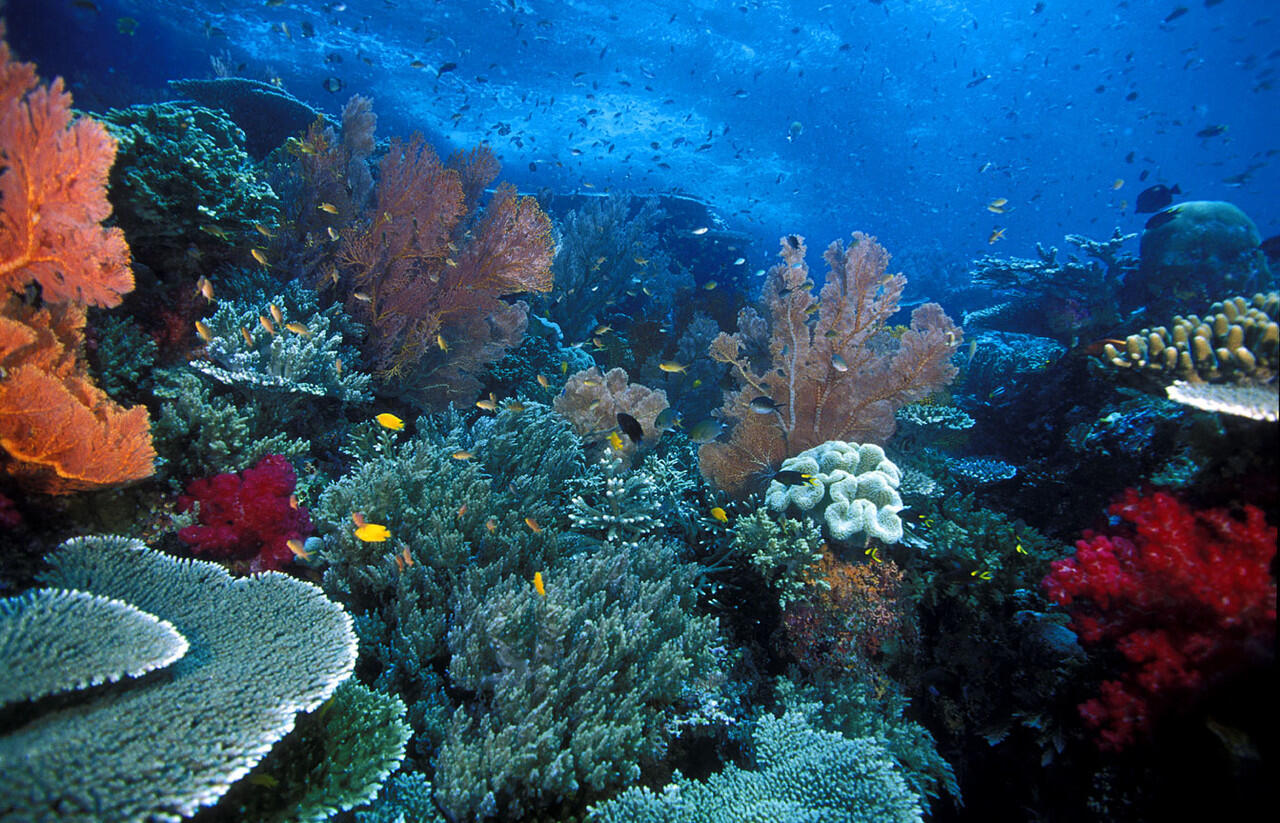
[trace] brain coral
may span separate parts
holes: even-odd
[[[766,504],[774,511],[792,510],[823,518],[830,540],[848,541],[861,533],[888,543],[895,543],[902,538],[902,523],[897,513],[905,507],[898,492],[901,475],[899,468],[887,458],[879,445],[829,441],[783,461],[782,468],[812,475],[814,482],[789,486],[774,480],[766,491]]]

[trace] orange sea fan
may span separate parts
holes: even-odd
[[[33,491],[59,494],[140,480],[152,474],[154,457],[146,408],[139,406],[127,410],[117,405],[90,381],[78,356],[85,319],[83,308],[69,304],[32,309],[11,296],[0,308],[0,448],[0,468]]]

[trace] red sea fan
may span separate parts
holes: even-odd
[[[1086,645],[1111,642],[1132,667],[1116,680],[1103,682],[1100,695],[1078,707],[1086,722],[1098,732],[1099,747],[1116,751],[1129,745],[1149,729],[1156,714],[1271,652],[1274,642],[1277,586],[1268,569],[1275,553],[1277,533],[1255,506],[1245,506],[1241,517],[1223,509],[1194,510],[1166,492],[1144,496],[1131,488],[1108,512],[1129,525],[1118,534],[1107,535],[1086,531],[1075,555],[1055,562],[1042,584],[1052,600],[1070,609],[1074,627]]]
[[[199,503],[199,524],[180,529],[179,537],[192,547],[193,554],[215,560],[248,561],[248,572],[282,569],[293,559],[293,553],[287,544],[290,539],[302,540],[313,529],[306,507],[293,505],[292,498],[297,476],[286,458],[280,455],[266,455],[254,466],[239,474],[224,473],[192,481],[178,501],[178,511],[186,512]]]

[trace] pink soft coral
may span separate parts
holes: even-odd
[[[1144,496],[1131,488],[1108,510],[1112,516],[1130,524],[1121,534],[1105,535],[1086,530],[1074,556],[1056,561],[1042,584],[1052,600],[1071,609],[1074,627],[1087,645],[1111,641],[1133,668],[1119,679],[1103,682],[1100,695],[1078,707],[1086,722],[1098,731],[1098,743],[1102,749],[1121,750],[1148,730],[1157,712],[1211,684],[1212,677],[1229,673],[1270,650],[1274,642],[1277,588],[1268,568],[1275,553],[1277,533],[1257,507],[1245,506],[1241,518],[1224,509],[1194,510],[1166,492]]]
[[[307,510],[291,501],[297,477],[289,462],[281,455],[268,455],[240,475],[225,473],[192,481],[185,494],[178,499],[178,511],[186,512],[199,503],[199,525],[189,526],[179,531],[179,537],[191,546],[194,554],[217,560],[248,561],[248,572],[281,569],[292,560],[293,554],[287,543],[292,539],[303,539],[313,529]]]

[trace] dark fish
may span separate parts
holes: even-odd
[[[1227,126],[1218,124],[1209,126],[1196,132],[1196,136],[1202,138],[1211,138],[1222,134],[1227,130]]]
[[[1276,235],[1262,241],[1261,248],[1265,255],[1272,260],[1280,259],[1280,235]]]
[[[800,485],[813,484],[819,482],[812,475],[793,470],[779,470],[773,476],[773,480],[783,485]]]
[[[753,412],[760,414],[770,414],[778,410],[778,405],[768,396],[760,395],[751,400],[750,405]]]
[[[1135,213],[1151,213],[1159,211],[1172,203],[1173,195],[1182,193],[1177,183],[1171,188],[1160,183],[1144,190],[1136,198]]]
[[[690,439],[695,443],[702,444],[714,441],[723,432],[725,427],[720,421],[708,418],[701,421],[691,428],[688,432]]]
[[[437,69],[438,75],[442,75],[457,68],[457,64],[454,62],[445,62]]]
[[[1145,229],[1149,231],[1160,227],[1174,220],[1180,211],[1180,206],[1172,206],[1156,213],[1145,223]]]
[[[324,84],[325,90],[331,93],[338,93],[343,87],[343,83],[341,79],[335,76],[331,76],[325,79]]]
[[[643,428],[636,418],[624,412],[619,412],[616,416],[619,427],[633,442],[638,444],[644,439],[644,433]]]
[[[787,242],[792,249],[799,249],[800,245],[800,241],[797,235],[792,234],[787,236]]]
[[[977,76],[966,84],[966,88],[973,88],[991,78],[990,75],[984,75]]]
[[[1165,24],[1186,14],[1190,10],[1185,6],[1177,6],[1163,21]]]

